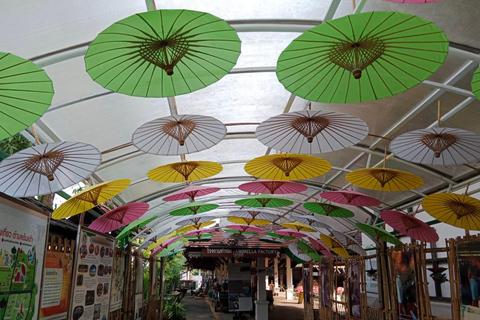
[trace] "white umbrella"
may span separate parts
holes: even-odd
[[[229,215],[233,216],[245,218],[249,218],[265,220],[273,221],[279,217],[278,215],[265,210],[264,210],[252,208],[250,209],[246,209],[230,211]]]
[[[288,247],[289,249],[292,253],[294,255],[301,260],[305,261],[306,262],[313,260],[299,248],[296,242],[291,242]]]
[[[366,252],[359,243],[352,237],[341,232],[334,230],[331,231],[334,237],[347,248],[355,252],[360,255],[364,256],[368,254]]]
[[[187,218],[183,219],[176,223],[177,226],[185,226],[193,224],[203,223],[204,222],[211,221],[217,218],[218,217],[212,216],[200,216],[194,215],[196,216],[190,216]]]
[[[292,215],[290,218],[295,221],[305,224],[311,227],[316,229],[319,228],[329,229],[329,226],[319,221],[318,217],[307,215]]]

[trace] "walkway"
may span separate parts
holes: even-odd
[[[211,320],[215,318],[210,307],[205,299],[197,300],[188,295],[183,298],[181,302],[184,306],[186,308],[187,320],[198,320],[205,319]]]

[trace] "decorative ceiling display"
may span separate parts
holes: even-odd
[[[230,211],[229,215],[246,218],[261,219],[266,220],[273,221],[278,218],[279,218],[279,216],[268,211],[259,209],[247,210],[249,209],[241,209],[243,210],[238,210]]]
[[[274,232],[267,232],[266,235],[274,238],[277,239],[284,241],[292,240],[296,238],[292,236],[290,236],[280,235]]]
[[[359,243],[352,237],[348,235],[338,231],[334,230],[332,230],[332,235],[343,244],[346,248],[351,250],[358,254],[364,256],[368,254],[366,252]]]
[[[215,175],[221,172],[224,168],[219,163],[207,161],[183,161],[160,166],[153,169],[148,172],[148,178],[155,181],[170,183],[174,183],[195,181],[207,178]]]
[[[116,230],[133,222],[138,220],[149,208],[149,204],[141,202],[133,202],[121,206],[109,211],[98,218],[92,223],[89,226],[90,229],[98,231],[104,233],[110,232]]]
[[[281,236],[288,237],[298,238],[307,237],[307,235],[306,234],[293,229],[280,229],[273,232]]]
[[[100,183],[86,188],[69,199],[52,212],[52,219],[63,219],[86,211],[110,199],[119,194],[129,186],[132,181],[129,179],[119,179]]]
[[[317,230],[307,225],[300,222],[287,222],[289,223],[285,223],[281,224],[282,227],[299,231],[304,232],[317,232]]]
[[[434,24],[420,17],[404,13],[375,11],[350,15],[323,23],[307,31],[292,42],[280,55],[277,65],[277,77],[287,90],[307,100],[328,103],[350,103],[375,100],[391,96],[412,88],[431,76],[443,63],[449,50],[449,43],[443,31]]]
[[[187,199],[191,201],[195,201],[195,198],[198,197],[203,196],[220,191],[221,189],[217,187],[212,187],[200,186],[190,185],[176,192],[175,192],[161,200],[166,201],[174,201],[185,200]]]
[[[187,115],[173,115],[157,119],[146,123],[138,128],[132,135],[132,142],[135,147],[144,152],[152,154],[169,156],[187,154],[193,153],[208,149],[219,143],[225,136],[227,132],[225,125],[213,117],[196,115]]]
[[[227,220],[234,223],[246,225],[259,226],[268,225],[272,222],[269,220],[262,219],[256,218],[251,218],[247,217],[233,216],[234,217],[229,217]]]
[[[293,220],[313,228],[322,228],[327,229],[330,227],[325,224],[319,221],[315,216],[303,215],[292,215],[291,218]]]
[[[307,190],[308,186],[300,183],[291,181],[273,180],[260,180],[256,181],[240,184],[238,188],[243,191],[251,193],[262,194],[286,194],[299,193]]]
[[[268,155],[256,158],[248,162],[245,166],[245,171],[252,176],[263,179],[274,180],[300,180],[313,178],[326,173],[331,170],[331,164],[325,160],[314,156],[295,154],[275,154],[273,155]]]
[[[16,197],[30,197],[48,194],[63,190],[87,178],[97,169],[101,162],[102,158],[101,153],[93,146],[88,144],[77,142],[58,142],[38,145],[22,150],[3,160],[0,164],[0,192]]]
[[[303,204],[303,207],[311,212],[325,216],[337,218],[350,218],[354,217],[354,213],[347,209],[327,203],[313,202],[307,202]]]
[[[416,240],[431,243],[435,243],[439,241],[439,237],[436,231],[430,226],[424,222],[418,219],[411,215],[398,211],[386,210],[381,212],[380,216],[389,226],[401,233]]]
[[[195,215],[197,214],[206,212],[217,209],[220,206],[217,204],[206,203],[198,202],[191,202],[177,209],[170,212],[170,215],[176,216]]]
[[[322,258],[314,248],[305,242],[300,240],[301,241],[296,242],[298,249],[299,249],[310,258],[315,261],[319,262],[323,259]]]
[[[349,258],[349,256],[350,256],[348,252],[344,247],[338,240],[334,238],[324,234],[320,234],[320,237],[323,243],[331,250],[340,256],[344,258]]]
[[[29,60],[24,59],[10,53],[0,52],[0,140],[10,137],[28,127],[38,120],[45,112],[50,107],[54,93],[53,85],[51,80],[44,70]]]
[[[384,229],[377,226],[365,224],[359,222],[355,224],[358,228],[367,234],[378,240],[383,240],[383,241],[391,243],[395,245],[403,245],[403,243],[394,236],[388,232]]]
[[[205,221],[207,222],[203,222],[189,225],[181,227],[176,230],[178,233],[182,233],[201,229],[215,224],[217,222],[213,221]]]
[[[90,45],[85,58],[86,69],[93,80],[109,90],[133,96],[148,97],[169,97],[188,93],[201,89],[218,81],[233,68],[239,56],[241,43],[235,30],[223,20],[207,13],[187,10],[159,10],[135,14],[113,24],[99,34]]]
[[[333,260],[334,258],[333,254],[331,253],[329,248],[323,243],[312,237],[308,237],[308,239],[314,248],[324,255],[329,259]]]
[[[336,203],[357,206],[381,206],[381,201],[375,198],[362,193],[351,190],[341,190],[339,191],[329,191],[323,192],[319,195],[325,199]]]
[[[213,216],[197,215],[199,216],[195,215],[194,216],[190,216],[177,222],[175,225],[178,226],[185,226],[195,224],[199,224],[205,222],[211,221],[215,219],[215,217]]]
[[[288,206],[293,204],[293,201],[285,199],[271,195],[263,194],[259,194],[261,195],[257,195],[235,201],[235,204],[242,206],[251,207],[271,207],[271,208]]]
[[[298,244],[298,242],[291,242],[288,247],[288,248],[292,253],[294,255],[299,259],[305,262],[308,262],[312,260],[312,259],[307,253],[302,250]]]
[[[151,222],[158,218],[158,217],[154,216],[152,217],[146,218],[135,220],[137,221],[132,222],[128,225],[117,235],[116,240],[120,240],[128,236],[135,230],[141,229],[142,228]],[[170,231],[170,228],[169,228],[163,232],[160,232],[158,236],[162,236],[166,234]],[[144,241],[145,245],[148,241]]]
[[[356,144],[363,140],[368,135],[368,127],[364,121],[356,117],[347,114],[321,110],[307,110],[304,111],[288,113],[275,116],[261,123],[256,130],[256,135],[260,142],[272,149],[290,153],[307,154],[314,154],[330,152],[346,148]]]

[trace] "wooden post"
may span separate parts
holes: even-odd
[[[160,301],[159,303],[160,307],[158,320],[163,320],[163,309],[164,305],[165,285],[165,259],[166,258],[162,257],[160,263],[161,261],[160,278],[160,289],[159,291]]]
[[[149,289],[148,287],[149,293],[148,308],[147,319],[150,320],[156,320],[156,315],[157,313],[156,306],[157,290],[156,292],[157,282],[157,260],[155,256],[151,256],[149,259]]]

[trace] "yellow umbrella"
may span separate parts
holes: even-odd
[[[248,162],[245,166],[245,171],[252,176],[269,180],[297,180],[308,179],[316,177],[326,173],[331,170],[331,164],[325,160],[314,156],[297,154],[276,154],[274,155],[269,155],[256,158]]]
[[[300,222],[292,222],[288,223],[284,223],[280,225],[286,228],[293,229],[298,231],[309,232],[316,232],[318,231],[314,229],[307,225]]]
[[[324,234],[320,234],[321,239],[329,248],[331,250],[339,255],[344,258],[348,258],[350,255],[340,242],[334,238],[331,237]]]
[[[239,217],[235,216],[233,217],[229,217],[227,220],[234,223],[238,224],[249,225],[258,226],[267,225],[271,223],[269,220],[252,218],[244,217]]]
[[[146,250],[148,252],[157,247],[167,240],[173,236],[173,233],[166,235],[158,239],[153,243],[148,246]]]
[[[439,221],[467,230],[480,230],[480,200],[466,195],[447,193],[442,194],[433,194],[428,196],[423,199],[422,204],[424,210]]]
[[[224,168],[219,163],[206,161],[183,161],[160,166],[153,169],[148,172],[148,178],[155,181],[173,183],[196,181],[213,176],[221,172]]]
[[[63,219],[86,211],[112,198],[120,193],[130,185],[131,181],[130,179],[120,179],[118,180],[114,180],[101,183],[88,187],[72,197],[55,210],[52,215],[52,219]]]
[[[195,230],[198,230],[205,227],[215,224],[215,221],[208,221],[201,223],[188,225],[177,229],[177,234],[180,233],[187,232]]]

